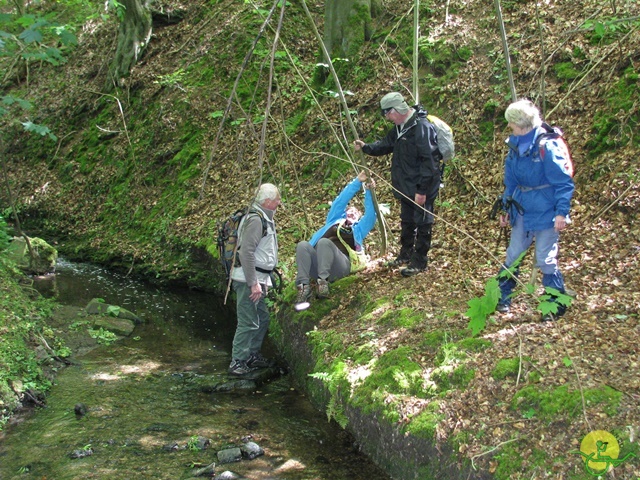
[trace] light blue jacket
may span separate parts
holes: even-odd
[[[356,178],[350,182],[334,200],[328,213],[325,225],[317,231],[311,238],[309,242],[314,248],[321,237],[322,238],[328,229],[346,218],[346,213],[349,203],[362,187],[362,182]],[[364,240],[374,226],[377,218],[374,207],[371,192],[366,188],[364,201],[365,209],[364,214],[359,221],[352,225],[352,229],[356,246],[356,251],[361,252]]]
[[[556,214],[568,217],[570,208],[570,202],[575,188],[570,169],[570,159],[565,157],[564,148],[558,145],[558,140],[545,140],[544,145],[544,158],[540,158],[540,150],[537,140],[544,130],[538,127],[531,143],[522,154],[519,153],[518,144],[522,137],[513,135],[507,140],[509,151],[505,161],[505,175],[504,179],[505,189],[503,200],[507,201],[509,197],[522,206],[524,213],[524,230],[533,231],[553,228]],[[517,213],[514,205],[509,212],[512,226],[515,222]]]

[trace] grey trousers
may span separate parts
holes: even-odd
[[[296,249],[297,276],[296,281],[296,285],[305,284],[309,284],[311,279],[321,279],[332,282],[341,278],[348,276],[350,272],[350,261],[348,257],[338,249],[336,245],[330,240],[326,238],[321,238],[318,242],[315,248],[307,241],[298,242]]]
[[[270,315],[263,296],[256,304],[249,297],[251,290],[245,282],[233,281],[233,288],[236,294],[237,322],[237,326],[232,347],[232,359],[247,361],[251,354],[259,353],[270,324]]]

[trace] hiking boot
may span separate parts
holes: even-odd
[[[294,307],[296,311],[300,311],[305,310],[310,307],[310,300],[312,292],[310,284],[299,284],[297,287],[298,291]]]
[[[312,293],[311,288],[309,284],[299,284],[297,287],[296,307],[297,309],[297,305],[309,302]]]
[[[259,353],[255,353],[250,355],[249,359],[246,361],[246,365],[250,368],[256,369],[257,368],[269,368],[274,366],[275,362],[264,357]]]
[[[408,265],[410,262],[410,256],[406,256],[402,254],[395,258],[395,259],[390,261],[385,264],[388,267],[397,267],[405,265]]]
[[[400,271],[403,277],[410,277],[418,274],[426,270],[427,266],[423,267],[410,266]]]
[[[318,278],[317,285],[318,288],[317,293],[317,297],[320,298],[328,298],[330,294],[329,288],[329,284],[327,280],[319,279]]]
[[[248,366],[246,361],[239,360],[237,359],[233,359],[228,370],[229,375],[237,376],[241,376],[249,373],[255,370],[257,368]]]
[[[496,312],[501,313],[508,313],[510,310],[510,305],[503,303],[498,303],[496,307]]]

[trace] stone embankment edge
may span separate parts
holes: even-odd
[[[435,447],[433,442],[402,432],[400,425],[394,425],[371,414],[365,414],[359,409],[352,407],[343,398],[342,403],[348,422],[346,430],[352,434],[361,451],[368,456],[393,479],[398,480],[462,479],[473,480],[483,480],[493,478],[490,474],[462,466],[463,462],[449,445]],[[330,393],[321,381],[309,376],[317,362],[307,339],[307,333],[315,327],[312,321],[296,321],[291,311],[285,308],[279,312],[276,319],[278,332],[273,337],[280,353],[288,363],[296,385],[320,411],[325,411],[331,397]]]

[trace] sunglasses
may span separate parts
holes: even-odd
[[[393,108],[382,109],[381,112],[381,114],[384,118],[385,117],[395,108],[391,107]]]

